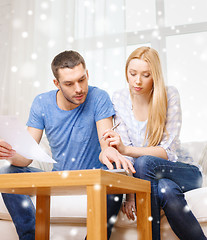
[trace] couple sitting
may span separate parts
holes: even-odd
[[[105,169],[120,168],[132,173],[135,177],[151,181],[152,191],[151,197],[152,217],[152,239],[160,240],[160,207],[163,209],[173,230],[180,239],[193,239],[198,240],[206,239],[199,224],[191,211],[185,213],[184,209],[187,204],[182,193],[202,186],[202,176],[197,166],[193,165],[193,161],[189,156],[183,155],[180,147],[179,136],[181,124],[181,113],[178,91],[173,87],[165,87],[158,53],[154,49],[147,47],[141,47],[132,52],[126,63],[126,77],[129,88],[115,92],[112,101],[105,91],[88,85],[89,75],[83,58],[79,53],[72,51],[66,51],[57,55],[52,62],[52,70],[55,78],[54,83],[57,89],[37,96],[33,102],[27,124],[29,132],[38,143],[40,143],[44,129],[51,148],[53,158],[58,162],[54,164],[53,171],[88,169],[101,168]],[[35,240],[35,209],[29,197],[24,195],[2,194],[5,203],[15,225],[20,240]],[[32,161],[17,154],[8,143],[0,140],[0,159],[6,159],[11,162],[11,166],[0,169],[0,173],[36,172],[41,170],[28,166]],[[114,201],[114,195],[107,195],[107,235],[109,240],[111,234],[112,224],[110,218],[117,215],[122,203],[122,196],[119,196],[119,201]],[[129,194],[122,209],[129,219],[134,219],[133,211],[135,207],[134,194]],[[113,116],[115,124],[120,123],[116,131],[110,130],[113,126]],[[26,199],[30,205],[26,208],[21,205]]]

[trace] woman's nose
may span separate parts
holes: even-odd
[[[141,79],[140,76],[137,76],[136,81],[135,79],[136,84],[140,84],[141,83]]]

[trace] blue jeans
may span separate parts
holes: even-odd
[[[10,214],[15,226],[20,240],[35,240],[35,219],[36,211],[34,206],[29,196],[27,195],[12,194],[8,194],[2,193],[2,197],[7,208]],[[114,224],[114,220],[118,214],[122,201],[122,195],[107,195],[107,228],[108,240],[110,237],[112,228]],[[30,167],[18,167],[10,165],[12,166],[1,168],[0,170],[0,174],[13,173],[21,173],[40,172],[41,170],[36,168]]]
[[[202,177],[201,173],[197,167],[195,166],[179,162],[172,162],[167,160],[152,156],[142,156],[137,158],[134,165],[136,172],[133,177],[135,177],[151,181],[151,199],[152,223],[152,240],[160,240],[160,209],[163,209],[170,225],[173,230],[180,240],[202,240],[207,239],[204,234],[198,222],[192,213],[187,206],[187,203],[184,197],[184,192],[201,187],[202,183]]]

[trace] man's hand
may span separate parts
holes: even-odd
[[[16,154],[16,151],[12,149],[12,146],[6,142],[4,140],[0,139],[0,159],[8,159],[12,157]]]
[[[131,162],[120,154],[115,148],[111,147],[108,147],[103,150],[102,151],[99,156],[101,162],[107,166],[109,170],[114,168],[112,163],[114,162],[116,166],[117,169],[121,169],[123,167],[129,174],[130,170],[133,174],[134,173],[136,172]]]

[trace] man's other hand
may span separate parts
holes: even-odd
[[[0,139],[0,159],[7,159],[13,157],[16,153],[16,151],[12,149],[12,146],[6,142],[4,140]]]

